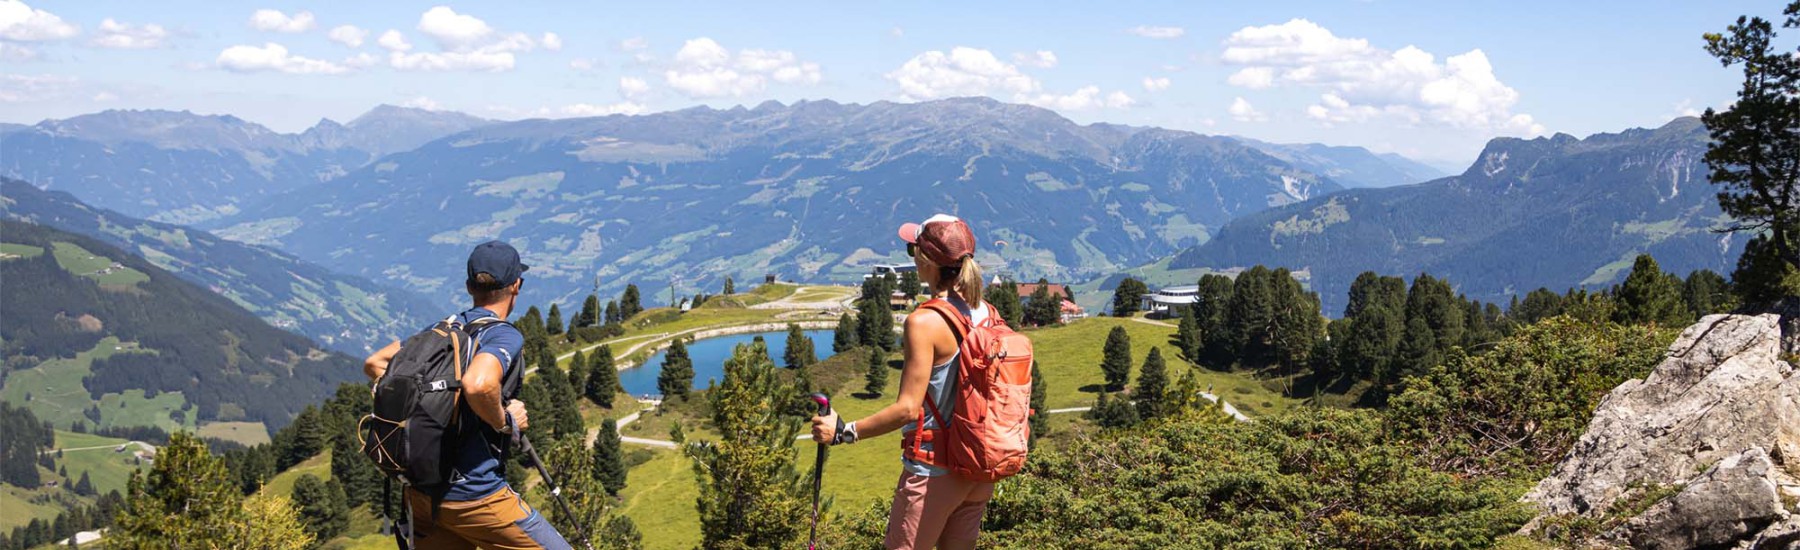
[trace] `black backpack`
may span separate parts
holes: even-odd
[[[361,452],[388,476],[430,494],[438,494],[448,489],[450,472],[454,463],[461,412],[467,407],[462,403],[460,378],[474,357],[478,344],[472,336],[484,327],[507,322],[491,317],[474,320],[465,325],[453,316],[405,340],[373,389],[373,412],[360,421],[358,429],[363,438]]]

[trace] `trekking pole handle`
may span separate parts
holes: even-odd
[[[812,401],[818,404],[818,415],[822,416],[830,414],[831,410],[829,397],[823,393],[813,393],[810,397]]]

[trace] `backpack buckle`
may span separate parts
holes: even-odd
[[[437,380],[431,382],[429,391],[435,392],[442,391],[446,391],[448,388],[448,381],[442,380]]]

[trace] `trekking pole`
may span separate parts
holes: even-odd
[[[550,486],[552,495],[562,511],[575,525],[581,541],[588,550],[594,550],[585,525],[581,521],[580,517],[573,513],[572,508],[561,494],[560,489],[548,472],[530,441],[524,434],[519,434],[521,446],[526,453],[546,484]]]
[[[811,530],[809,536],[808,550],[817,550],[817,526],[819,515],[823,469],[825,465],[828,453],[828,443],[820,442],[817,449],[812,484],[813,493]],[[818,416],[824,416],[830,414],[831,410],[829,397],[822,393],[813,393],[811,397],[812,401],[818,404]]]

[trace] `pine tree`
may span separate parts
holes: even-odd
[[[571,332],[574,328],[600,325],[603,321],[598,296],[594,294],[589,294],[585,298],[581,309],[570,326]],[[603,320],[610,323],[610,319]]]
[[[293,490],[293,501],[298,506],[299,516],[307,532],[313,535],[316,540],[329,540],[348,528],[350,508],[347,503],[342,486],[334,482],[325,482],[310,474],[305,474],[298,479]]]
[[[1104,345],[1103,357],[1101,368],[1105,376],[1106,387],[1111,391],[1115,391],[1124,387],[1129,378],[1132,358],[1130,336],[1122,326],[1114,326],[1110,331]]]
[[[639,313],[643,311],[639,288],[634,284],[628,284],[619,301],[619,313],[621,322],[629,320]]]
[[[1034,447],[1037,439],[1050,433],[1049,418],[1048,420],[1049,411],[1046,405],[1047,395],[1047,387],[1042,376],[1039,364],[1034,360],[1032,366],[1031,374],[1032,378],[1032,390],[1030,396],[1031,415],[1029,421],[1030,437],[1028,443],[1030,447]]]
[[[1166,366],[1159,347],[1153,346],[1140,371],[1138,381],[1132,395],[1140,419],[1147,420],[1161,418],[1167,414],[1168,407],[1164,400],[1164,396],[1168,389],[1169,382]]]
[[[1240,363],[1249,366],[1262,366],[1273,360],[1273,336],[1272,331],[1274,306],[1273,273],[1265,267],[1258,265],[1242,273],[1234,280],[1233,297],[1227,308],[1227,324],[1226,331],[1232,339],[1232,348]]]
[[[588,376],[584,384],[584,396],[596,405],[610,409],[612,408],[616,394],[622,391],[621,385],[610,345],[602,344],[589,358]]]
[[[1179,354],[1190,362],[1198,364],[1203,347],[1197,314],[1198,306],[1193,305],[1179,308],[1180,316],[1173,342]]]
[[[845,312],[839,318],[834,331],[834,337],[832,347],[834,353],[840,353],[859,346],[857,326],[856,319],[849,313]]]
[[[1112,312],[1115,317],[1128,317],[1137,313],[1140,309],[1143,296],[1148,292],[1147,286],[1140,281],[1127,276],[1118,283],[1115,289],[1112,305]]]
[[[921,281],[916,271],[907,271],[902,274],[899,280],[899,284],[898,289],[908,296],[917,296],[923,293]]]
[[[1378,385],[1385,385],[1397,381],[1390,368],[1405,330],[1405,324],[1401,314],[1394,311],[1384,304],[1375,304],[1363,310],[1355,319],[1348,319],[1347,335],[1338,347],[1339,367],[1355,378],[1376,381]]]
[[[671,344],[663,360],[657,382],[658,391],[667,399],[686,399],[691,390],[695,375],[685,342],[680,338],[676,338]]]
[[[1000,318],[1016,326],[1021,326],[1024,321],[1024,309],[1020,301],[1017,283],[1008,280],[995,285],[987,286],[984,291],[984,302],[988,304],[992,313],[1000,316]]]
[[[83,470],[79,479],[73,486],[73,490],[77,495],[84,496],[94,496],[96,492],[92,484],[88,471]]]
[[[547,505],[541,510],[550,523],[571,542],[578,544],[580,534],[585,532],[592,538],[595,548],[611,550],[642,549],[641,537],[631,525],[616,522],[622,516],[614,508],[617,499],[608,490],[598,473],[601,466],[596,460],[596,451],[578,439],[557,440],[539,450],[545,467],[559,484],[554,488],[560,492],[560,496],[549,494],[553,487],[544,483],[537,484],[530,502],[543,502],[563,499],[569,507]],[[596,439],[596,447],[607,438],[601,437]]]
[[[1509,315],[1514,318],[1520,323],[1526,325],[1534,324],[1541,320],[1562,314],[1565,308],[1564,297],[1546,288],[1541,287],[1528,293],[1522,302],[1511,308]]]
[[[873,299],[865,300],[860,303],[857,317],[858,321],[858,340],[861,344],[876,346],[889,351],[898,350],[898,340],[894,332],[894,322],[885,298],[877,300]]]
[[[753,344],[738,347],[724,365],[724,380],[707,393],[718,441],[688,441],[682,451],[692,462],[699,493],[697,503],[702,541],[701,548],[772,548],[791,544],[801,536],[808,519],[808,479],[797,469],[796,437],[801,433],[803,418],[790,412],[804,395],[781,380],[764,350]]]
[[[806,336],[797,324],[790,323],[788,326],[784,352],[784,363],[788,369],[803,369],[817,362],[816,354],[812,348],[812,340]]]
[[[1723,33],[1706,33],[1706,51],[1727,66],[1743,65],[1743,81],[1735,102],[1721,113],[1709,108],[1701,117],[1711,136],[1704,160],[1711,169],[1709,180],[1721,188],[1717,196],[1722,211],[1733,220],[1726,230],[1757,234],[1740,258],[1738,271],[1732,277],[1745,305],[1763,306],[1785,297],[1800,296],[1800,162],[1800,152],[1800,101],[1795,95],[1800,86],[1800,58],[1786,50],[1770,22],[1759,17],[1741,17]],[[1786,6],[1783,28],[1800,30],[1800,0]]]
[[[1216,370],[1226,370],[1232,362],[1234,338],[1228,330],[1229,306],[1233,296],[1234,284],[1232,279],[1223,275],[1207,274],[1198,280],[1199,294],[1195,307],[1202,349],[1200,362]]]
[[[1394,372],[1383,377],[1384,381],[1390,384],[1398,382],[1405,377],[1420,376],[1439,363],[1441,356],[1438,352],[1435,335],[1423,317],[1415,317],[1407,320],[1405,331],[1393,363]]]
[[[1274,309],[1272,317],[1273,352],[1276,360],[1286,372],[1295,372],[1310,364],[1310,357],[1323,333],[1323,319],[1317,294],[1309,292],[1284,268],[1275,270],[1272,278],[1274,294]]]
[[[1101,392],[1089,416],[1102,428],[1113,429],[1130,427],[1138,423],[1139,419],[1137,410],[1128,399],[1122,396],[1110,396],[1109,392]]]
[[[866,368],[864,392],[872,396],[878,397],[883,394],[887,383],[889,368],[883,351],[878,348],[870,347]]]
[[[521,316],[514,324],[515,328],[519,330],[524,337],[529,338],[535,336],[541,336],[547,333],[542,315],[535,305],[529,307],[524,315]]]
[[[559,335],[564,333],[564,326],[558,305],[553,303],[550,308],[546,321],[546,326],[548,334],[553,335]]]
[[[535,376],[525,382],[527,386],[536,385],[539,389],[535,394],[549,400],[544,410],[548,415],[537,417],[550,419],[547,425],[553,438],[584,437],[585,433],[577,403],[579,394],[565,372],[555,365],[554,359],[539,362]]]
[[[623,320],[619,313],[618,302],[609,300],[606,305],[604,312],[605,324],[609,325],[622,323]]]
[[[733,279],[727,275],[724,280],[722,295],[729,295],[736,294],[735,285]]]
[[[603,421],[593,446],[594,462],[593,476],[600,481],[608,494],[616,497],[626,486],[627,470],[625,465],[620,436],[615,420],[609,418]]]
[[[222,461],[209,453],[204,442],[185,432],[178,432],[159,450],[157,459],[147,472],[134,472],[108,541],[108,547],[129,550],[175,548],[268,548],[280,550],[304,548],[312,543],[312,535],[301,528],[293,507],[284,497],[270,495],[277,507],[263,497],[253,497],[248,503],[242,500]]]
[[[1673,276],[1663,273],[1651,255],[1644,254],[1637,257],[1630,273],[1616,291],[1616,306],[1612,320],[1624,324],[1655,324],[1667,327],[1686,325],[1692,318],[1681,295],[1681,282]]]
[[[333,439],[330,467],[331,478],[340,484],[345,492],[347,506],[354,507],[366,504],[378,504],[383,488],[383,476],[367,458],[361,454],[356,434],[352,429],[339,432]]]
[[[1025,324],[1031,326],[1052,326],[1060,323],[1061,297],[1050,292],[1047,281],[1040,279],[1036,289],[1029,298],[1025,308]]]
[[[1696,318],[1708,315],[1728,311],[1732,308],[1730,285],[1723,277],[1713,271],[1702,269],[1691,272],[1683,283],[1683,300],[1689,311],[1691,317]]]

